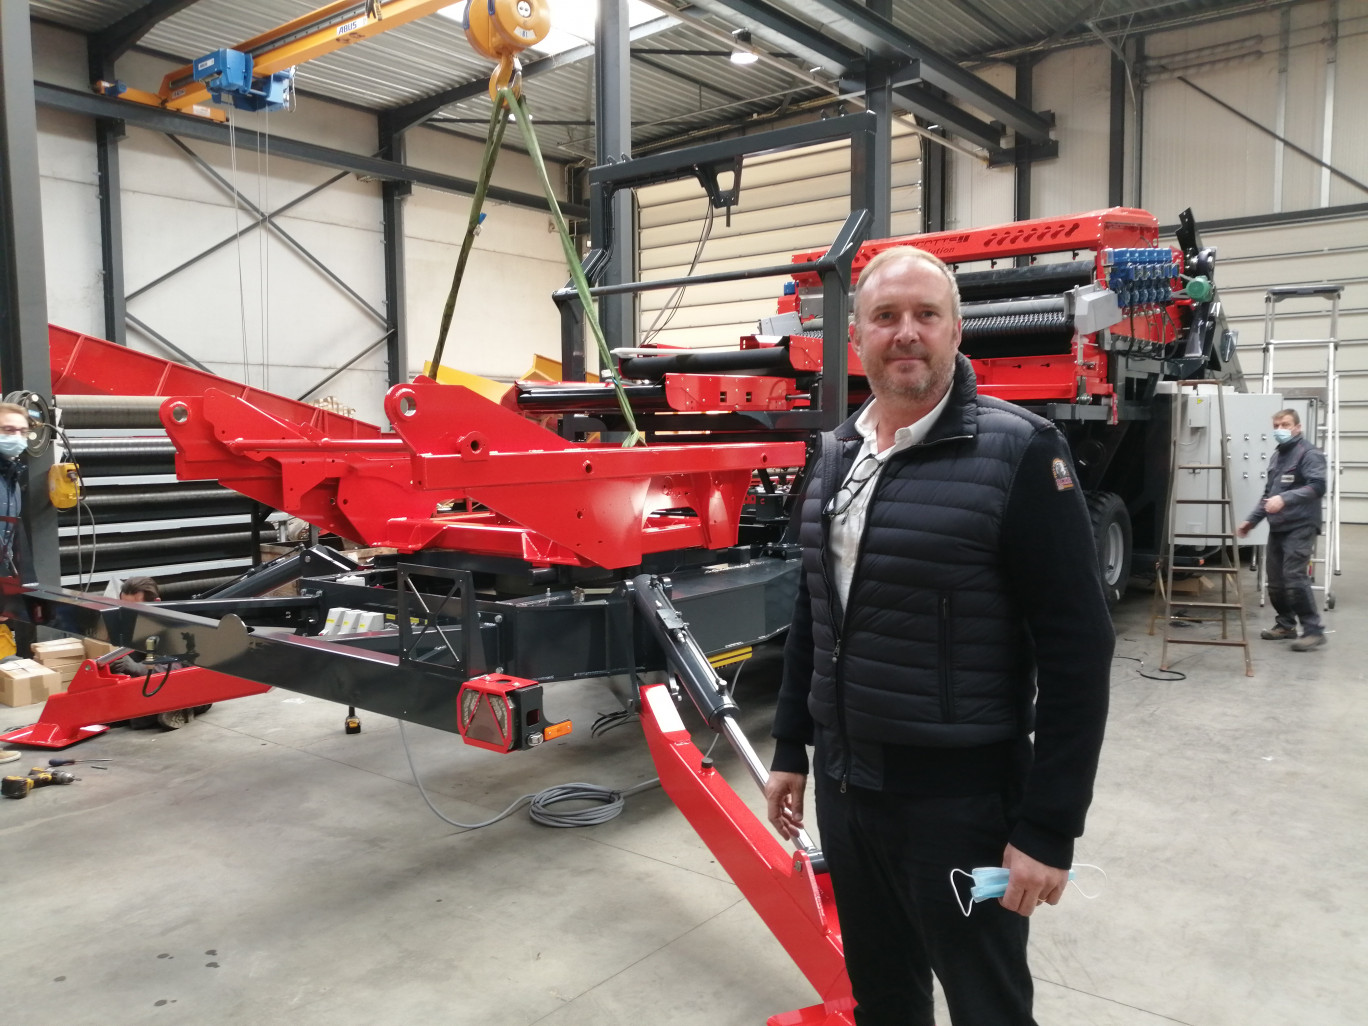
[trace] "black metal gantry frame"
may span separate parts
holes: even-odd
[[[183,661],[234,676],[449,731],[456,730],[455,699],[462,681],[492,671],[546,683],[661,669],[667,665],[635,615],[639,597],[626,579],[592,596],[572,587],[494,599],[477,590],[478,574],[465,568],[403,562],[369,571],[351,567],[343,554],[304,550],[241,578],[241,588],[221,589],[209,598],[148,604],[123,602],[45,586],[21,586],[14,576],[0,576],[0,609],[19,623],[38,624]],[[657,568],[637,581],[655,581],[701,651],[722,651],[774,638],[787,624],[797,591],[799,568],[797,557],[781,554],[755,556],[740,549],[708,555],[725,562]],[[393,617],[397,628],[351,636],[318,636],[325,611],[333,607],[379,611]],[[280,582],[280,566],[322,576],[301,577],[298,597],[251,597],[238,591],[258,592]],[[256,632],[243,621],[295,628],[295,634]],[[343,583],[337,579],[351,573],[368,575],[365,584]]]
[[[739,196],[742,165],[746,156],[784,151],[836,140],[848,140],[850,147],[850,214],[825,257],[808,265],[790,264],[661,280],[611,283],[590,288],[591,296],[607,296],[751,278],[786,276],[799,271],[815,271],[823,276],[823,365],[817,409],[787,414],[782,425],[785,429],[831,430],[847,416],[847,326],[849,319],[849,284],[854,256],[867,236],[880,179],[876,167],[877,114],[865,112],[598,166],[588,172],[591,193],[591,232],[596,244],[583,263],[591,283],[602,275],[612,256],[597,240],[614,240],[613,206],[617,193],[656,184],[696,177],[716,208],[730,208]],[[553,294],[561,311],[563,380],[583,380],[585,363],[582,311],[573,284]],[[719,175],[733,174],[731,189],[720,188]],[[609,347],[635,342],[608,336]]]

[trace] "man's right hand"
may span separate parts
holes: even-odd
[[[794,840],[803,826],[803,803],[807,779],[803,774],[772,771],[764,790],[768,808],[768,818],[779,834],[787,840]]]
[[[1247,521],[1243,521],[1236,527],[1236,533],[1238,537],[1243,538],[1249,535],[1251,528],[1251,524]]]

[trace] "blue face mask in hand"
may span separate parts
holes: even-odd
[[[1008,885],[1010,870],[1005,867],[979,867],[967,872],[959,869],[952,869],[950,875],[950,883],[956,899],[966,917],[970,915],[974,903],[995,898],[1000,898],[1004,895]],[[969,902],[965,902],[955,881],[956,874],[972,877],[973,883],[969,891]],[[1098,867],[1087,864],[1075,864],[1069,869],[1068,878],[1078,888],[1075,878],[1077,868],[1095,869],[1105,877],[1106,873]],[[1087,898],[1095,898],[1097,893],[1088,894],[1079,887],[1079,891]]]
[[[27,449],[28,439],[26,435],[6,434],[0,434],[0,457],[14,459],[21,455]]]
[[[1272,433],[1275,442],[1279,445],[1285,444],[1292,439],[1293,435],[1292,431],[1285,429],[1274,429]]]

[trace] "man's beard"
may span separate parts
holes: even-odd
[[[944,359],[926,363],[926,373],[915,382],[897,378],[885,370],[884,365],[865,367],[866,375],[875,394],[894,399],[916,402],[940,398],[951,384],[954,374],[955,361],[953,352],[946,355]],[[926,353],[914,351],[902,355],[926,357]]]

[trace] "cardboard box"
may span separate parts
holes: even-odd
[[[1174,579],[1172,589],[1173,595],[1195,597],[1216,590],[1216,585],[1208,575],[1193,575]]]
[[[54,661],[65,659],[73,659],[82,660],[86,659],[83,639],[73,637],[41,642],[35,642],[31,647],[34,660],[49,666],[53,665]]]
[[[61,689],[60,673],[29,659],[18,659],[0,664],[0,703],[10,706],[25,706],[44,701],[53,692]]]
[[[56,640],[34,643],[31,647],[34,660],[43,665],[57,671],[60,676],[60,685],[51,690],[64,690],[70,683],[80,666],[87,659],[83,640],[78,638],[64,638]]]
[[[96,659],[101,656],[113,651],[118,647],[107,642],[98,640],[91,638],[86,638],[82,640],[85,659]]]

